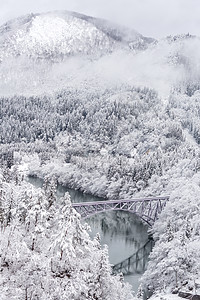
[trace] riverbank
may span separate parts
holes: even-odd
[[[134,215],[123,212],[108,212],[103,214],[95,216],[86,220],[91,227],[90,236],[93,240],[97,234],[100,234],[100,242],[102,246],[107,245],[108,247],[109,260],[111,264],[116,264],[130,256],[134,253],[144,245],[148,239],[148,228]],[[79,191],[74,190],[62,185],[58,184],[56,192],[58,197],[62,197],[67,192],[70,194],[72,202],[76,202],[91,201],[91,202],[104,200],[95,196],[85,194]],[[138,275],[133,275],[125,276],[125,282],[129,282],[132,286],[134,291],[137,291],[139,284],[139,280],[142,274]],[[30,177],[30,176],[26,179],[33,185],[38,188],[42,187],[44,183],[42,179],[35,177]]]

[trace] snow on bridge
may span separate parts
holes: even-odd
[[[114,211],[120,210],[129,212],[137,215],[151,227],[154,223],[165,206],[167,201],[169,200],[169,196],[160,197],[142,198],[127,200],[126,199],[120,200],[110,200],[90,202],[73,203],[72,205],[81,216],[84,219],[96,214],[99,213],[113,210]]]

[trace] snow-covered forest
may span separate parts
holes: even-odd
[[[58,200],[55,195],[55,180],[46,178],[45,183],[44,191],[35,190],[24,181],[16,170],[10,171],[5,168],[1,175],[1,241],[0,245],[1,259],[1,268],[0,289],[1,299],[104,299],[133,299],[130,286],[123,283],[123,278],[111,275],[111,267],[108,261],[107,249],[101,249],[98,236],[93,241],[89,238],[87,225],[80,224],[80,217],[71,206],[71,202],[68,195]]]
[[[92,241],[87,233],[88,227],[80,222],[80,217],[73,209],[68,195],[58,201],[55,195],[55,181],[72,188],[109,199],[126,199],[145,196],[169,195],[169,202],[152,229],[155,242],[148,267],[142,279],[142,289],[157,293],[177,292],[181,290],[196,294],[200,285],[200,224],[199,220],[200,206],[200,80],[199,57],[200,39],[192,35],[171,36],[159,41],[145,37],[134,31],[115,26],[108,22],[77,14],[63,13],[30,15],[9,22],[0,28],[0,161],[1,165],[0,182],[0,215],[1,221],[0,258],[1,272],[0,283],[1,299],[77,299],[128,300],[133,298],[130,288],[121,277],[112,275],[106,248],[101,250],[98,236]],[[35,190],[24,178],[28,175],[46,178],[44,190]]]

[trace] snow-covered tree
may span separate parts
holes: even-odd
[[[11,182],[8,185],[12,185],[14,202],[15,204],[10,222],[3,227],[0,233],[0,271],[1,275],[0,284],[0,292],[2,300],[11,299],[21,300],[22,299],[50,299],[96,300],[113,300],[117,299],[122,300],[132,300],[133,296],[129,285],[123,283],[119,277],[111,275],[111,267],[108,260],[108,254],[107,249],[102,249],[97,238],[91,240],[88,233],[88,225],[81,223],[80,217],[72,207],[69,195],[67,194],[59,200],[51,202],[51,206],[46,192],[39,191],[35,191],[27,185],[28,191],[24,191],[25,184],[17,185]]]
[[[185,289],[188,291],[195,290],[195,282],[199,280],[200,268],[200,245],[199,241],[200,237],[200,224],[199,220],[200,204],[200,175],[197,174],[183,186],[176,189],[172,194],[166,208],[154,226],[154,236],[156,243],[150,256],[150,260],[148,268],[143,277],[143,284],[145,288],[149,288],[156,291],[177,291],[181,289]]]

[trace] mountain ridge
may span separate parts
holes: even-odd
[[[118,86],[127,83],[135,86],[153,88],[163,97],[167,100],[170,90],[185,90],[185,82],[193,82],[198,85],[199,64],[200,38],[187,34],[167,37],[158,41],[151,38],[146,38],[134,30],[120,26],[106,20],[95,18],[74,12],[61,11],[38,14],[29,14],[10,21],[0,27],[0,95],[22,94],[31,95],[45,94],[75,86],[98,89],[102,87]]]
[[[144,49],[155,40],[153,39],[144,37],[135,31],[124,27],[113,24],[108,21],[87,16],[78,13],[65,11],[57,11],[38,14],[29,14],[9,21],[0,27],[0,39],[1,43],[0,50],[0,61],[3,61],[7,57],[12,57],[24,55],[34,58],[55,58],[72,55],[81,54],[103,54],[108,53],[119,47],[127,47],[133,49]]]

